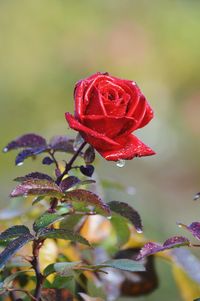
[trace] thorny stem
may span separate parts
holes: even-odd
[[[56,183],[58,185],[59,185],[63,178],[69,171],[71,169],[74,162],[80,153],[87,143],[88,142],[83,142],[79,148],[70,160],[66,165],[64,172],[57,178]]]
[[[42,286],[44,278],[40,270],[39,257],[39,251],[43,244],[43,241],[39,240],[34,240],[33,243],[33,254],[32,263],[31,261],[34,271],[35,269],[36,279],[36,286],[35,290],[34,297],[36,301],[40,301]]]

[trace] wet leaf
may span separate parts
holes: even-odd
[[[192,223],[188,226],[184,224],[180,223],[177,224],[179,225],[177,226],[182,227],[192,233],[193,236],[199,240],[200,240],[200,222],[194,222]]]
[[[80,169],[81,173],[89,177],[91,177],[93,175],[94,171],[94,166],[90,165],[82,166],[84,165],[80,166]]]
[[[46,141],[42,136],[31,133],[30,134],[26,134],[17,138],[9,143],[4,149],[4,152],[11,151],[9,150],[20,148],[29,148],[43,146],[47,146]]]
[[[108,203],[108,204],[111,210],[112,211],[124,217],[130,221],[135,227],[138,232],[141,233],[142,231],[142,222],[139,213],[128,204],[123,202],[113,201],[112,201]]]
[[[163,245],[157,243],[151,242],[149,242],[143,246],[143,247],[140,251],[139,255],[137,256],[137,260],[139,260],[145,257],[156,253],[162,251],[169,249],[175,248],[183,246],[190,246],[190,241],[186,238],[182,236],[175,236],[166,240]]]
[[[15,164],[19,166],[20,165],[22,165],[25,159],[29,157],[35,156],[45,151],[46,151],[47,147],[47,146],[43,145],[45,146],[41,146],[34,148],[30,148],[22,150],[17,156],[15,160]]]
[[[78,178],[74,176],[69,176],[63,180],[62,181],[59,186],[60,186],[60,187],[63,192],[75,186],[81,182],[82,181]]]
[[[84,154],[84,160],[86,164],[90,164],[94,162],[95,158],[95,151],[93,147],[91,146],[89,146],[86,150]]]
[[[29,233],[30,234],[26,233],[28,234],[23,234],[14,240],[9,243],[9,244],[3,251],[0,255],[0,269],[2,269],[2,268],[9,259],[21,248],[26,244],[35,238],[34,237],[34,236]]]
[[[74,140],[69,138],[70,137],[64,136],[55,136],[51,139],[50,143],[50,147],[55,151],[60,151],[65,152],[74,153],[74,152],[73,146]]]
[[[13,226],[7,229],[3,232],[0,235],[0,240],[8,240],[13,239],[20,236],[21,235],[25,234],[29,234],[30,232],[28,228],[26,226],[22,225],[15,225],[17,226]]]
[[[47,180],[33,179],[35,180],[32,179],[28,180],[27,180],[19,184],[12,192],[10,196],[13,197],[23,196],[32,195],[47,195],[51,196],[62,197],[62,192],[58,185],[51,181]]]
[[[76,242],[84,244],[90,246],[89,242],[83,237],[77,233],[74,232],[70,230],[64,229],[42,229],[39,234],[39,237],[42,238],[53,238],[60,239],[69,240],[73,242]]]
[[[51,181],[54,181],[53,178],[46,174],[38,172],[33,172],[31,173],[30,173],[24,176],[15,178],[14,181],[23,182],[30,179],[39,179],[43,180],[43,179]]]
[[[66,193],[64,199],[61,201],[66,201],[71,202],[75,209],[77,208],[78,210],[80,207],[84,207],[81,209],[83,209],[88,206],[90,206],[94,207],[95,212],[105,215],[110,215],[110,211],[109,206],[100,199],[100,197],[93,193],[89,191],[81,189],[77,189]]]
[[[56,213],[50,213],[46,212],[36,219],[33,225],[33,228],[35,232],[37,232],[44,228],[45,228],[60,220],[62,220],[64,218],[63,216]]]

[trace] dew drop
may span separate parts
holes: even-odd
[[[117,167],[121,168],[125,166],[125,160],[121,160],[123,159],[119,160],[118,160],[116,164]]]
[[[112,216],[108,216],[107,219],[110,220],[112,219]]]
[[[73,147],[74,151],[77,151],[84,141],[84,140],[80,134],[79,133],[76,137],[75,141],[74,139]]]
[[[15,165],[19,166],[22,166],[24,162],[19,162]]]
[[[140,234],[143,233],[142,229],[136,229],[136,232]]]
[[[4,153],[8,152],[8,148],[6,146],[3,150],[3,152],[6,152]]]

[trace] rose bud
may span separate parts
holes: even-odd
[[[75,112],[74,116],[67,112],[66,117],[70,128],[80,132],[81,136],[91,145],[107,160],[115,161],[122,160],[129,160],[135,157],[148,156],[156,153],[135,136],[130,133],[145,126],[153,117],[153,112],[145,97],[140,90],[136,83],[130,80],[125,80],[110,76],[108,73],[99,73],[99,72],[87,78],[82,80],[76,84],[74,92],[75,106]]]

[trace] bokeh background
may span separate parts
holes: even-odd
[[[200,190],[200,48],[200,1],[192,0],[169,1],[129,0],[78,0],[74,1],[54,0],[21,0],[17,1],[1,0],[0,5],[0,128],[1,135],[0,146],[2,148],[13,138],[27,132],[35,132],[50,137],[56,134],[76,134],[68,130],[64,115],[65,111],[73,112],[73,88],[76,81],[98,71],[106,71],[115,76],[135,80],[145,94],[155,111],[155,118],[148,126],[136,134],[157,152],[156,156],[133,160],[120,169],[113,163],[109,163],[98,157],[97,164],[97,171],[100,178],[120,182],[127,187],[126,192],[110,189],[107,198],[131,202],[140,213],[143,219],[145,234],[149,239],[163,241],[172,234],[185,234],[176,225],[176,221],[189,223],[200,218],[200,204],[192,201],[193,195]],[[37,163],[32,163],[30,159],[21,167],[14,167],[14,153],[0,154],[0,186],[1,192],[0,205],[3,209],[10,201],[8,195],[13,186],[12,179],[29,171],[37,169]],[[174,282],[169,265],[159,261],[157,264],[161,278],[160,289],[143,300],[182,300]],[[42,169],[48,172],[48,166]]]

